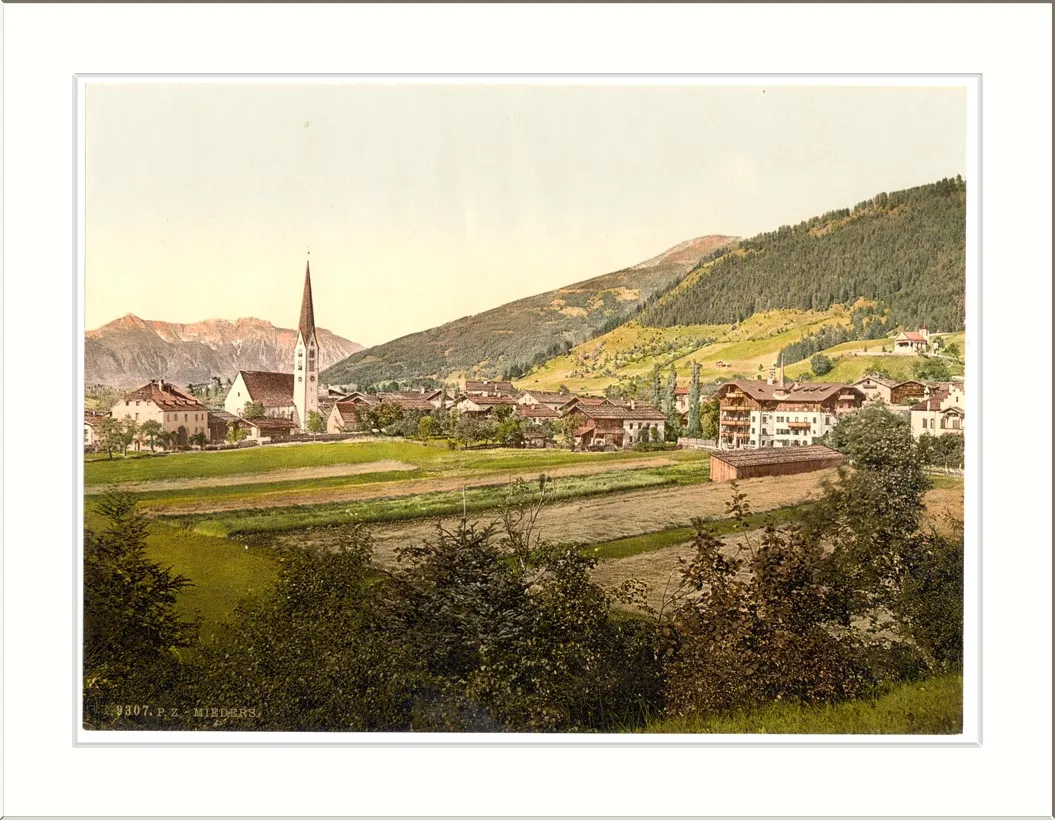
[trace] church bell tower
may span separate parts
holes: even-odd
[[[293,371],[293,400],[297,415],[296,421],[302,431],[307,429],[309,413],[318,411],[319,348],[315,326],[310,274],[310,262],[307,262],[297,338],[294,354]]]

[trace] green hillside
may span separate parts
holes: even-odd
[[[728,236],[705,236],[679,244],[660,255],[635,266],[501,306],[485,312],[407,336],[364,350],[330,367],[321,374],[325,383],[365,386],[391,380],[409,382],[423,378],[450,379],[462,375],[487,378],[516,377],[529,368],[631,318],[660,293],[666,292],[702,259],[736,241]]]
[[[924,322],[932,329],[952,331],[964,328],[966,189],[963,179],[957,178],[888,194],[884,192],[849,209],[840,210],[748,239],[686,279],[685,284],[647,308],[639,318],[644,326],[669,327],[684,325],[734,323],[758,313],[780,309],[827,310],[837,304],[850,305],[860,297],[880,304],[893,324],[915,329]]]

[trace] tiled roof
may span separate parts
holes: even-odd
[[[910,407],[911,411],[937,411],[941,409],[941,404],[949,395],[949,388],[945,387],[940,387],[932,392],[931,395],[920,402]]]
[[[516,412],[522,417],[529,418],[555,419],[560,417],[559,413],[544,405],[539,405],[535,406],[529,405],[519,405]]]
[[[362,405],[360,403],[348,401],[350,402],[338,402],[334,405],[342,420],[346,423],[358,423],[359,419],[358,413],[359,409]]]
[[[458,401],[467,401],[472,402],[480,406],[484,406],[507,405],[511,406],[517,404],[512,397],[504,395],[494,396],[476,396],[470,395],[468,396],[462,396]]]
[[[218,419],[228,423],[238,420],[238,417],[225,411],[216,411],[210,410],[208,413],[208,417]]]
[[[100,420],[108,415],[103,413],[94,413],[87,410],[84,414],[84,422],[90,426],[94,427]]]
[[[835,450],[822,445],[779,447],[712,452],[712,459],[718,459],[734,467],[788,463],[819,460],[844,460],[842,454]]]
[[[570,395],[556,392],[551,392],[535,390],[526,390],[521,396],[531,396],[541,403],[564,403],[575,397]]]
[[[856,386],[869,381],[883,385],[889,388],[893,387],[898,383],[891,379],[873,376],[869,376],[858,380],[850,386]]]
[[[911,342],[926,343],[927,339],[917,332],[904,332],[903,337]]]
[[[824,402],[843,390],[853,390],[864,400],[864,395],[859,388],[839,383],[818,383],[810,382],[796,383],[782,387],[762,381],[753,381],[738,379],[722,385],[718,392],[719,397],[730,387],[737,387],[756,400],[810,402]]]
[[[436,409],[430,402],[422,398],[420,394],[409,397],[400,395],[384,394],[380,394],[379,397],[382,403],[391,404],[395,405],[405,410],[432,411]]]
[[[666,420],[664,414],[652,407],[638,405],[634,408],[623,406],[599,405],[601,406],[582,406],[577,408],[580,413],[591,419],[598,419],[602,418],[613,419],[656,421]]]
[[[251,401],[260,403],[265,407],[284,407],[293,405],[294,378],[292,373],[282,373],[259,371],[239,371],[245,385]]]
[[[208,410],[203,404],[193,397],[181,391],[171,384],[163,381],[154,381],[124,396],[122,400],[126,402],[133,401],[146,401],[154,404],[163,410],[197,411]]]

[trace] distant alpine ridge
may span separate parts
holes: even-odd
[[[153,379],[162,379],[178,385],[206,383],[214,376],[233,379],[239,369],[285,372],[291,368],[297,335],[297,329],[278,328],[266,321],[251,317],[234,320],[210,319],[189,324],[181,324],[141,319],[131,313],[85,334],[85,383],[130,388]],[[321,367],[325,368],[363,349],[362,345],[318,328]]]

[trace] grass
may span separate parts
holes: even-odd
[[[964,481],[963,477],[950,475],[928,474],[928,478],[931,483],[933,489],[964,489]]]
[[[238,510],[200,515],[172,515],[171,519],[206,535],[234,537],[242,535],[284,532],[305,528],[363,523],[385,523],[459,515],[463,510],[473,513],[499,508],[508,502],[510,484],[502,484],[451,491],[425,492],[403,497],[366,499],[348,502]],[[546,494],[547,501],[551,503],[597,495],[669,486],[681,486],[705,482],[709,479],[709,465],[704,461],[697,460],[672,466],[608,471],[586,476],[572,476],[552,479]]]
[[[695,529],[691,526],[668,529],[636,536],[632,536],[586,545],[583,549],[590,552],[602,560],[623,558],[638,554],[657,550],[686,543],[692,540],[695,535]],[[746,517],[744,523],[748,529],[757,529],[767,525],[782,526],[797,520],[803,510],[809,507],[808,503],[752,514]],[[727,535],[737,531],[740,526],[739,522],[732,519],[724,519],[718,521],[708,522],[708,529],[715,536]]]
[[[202,641],[208,643],[215,641],[223,623],[229,620],[238,603],[265,590],[274,579],[277,567],[269,553],[220,537],[214,537],[165,522],[154,521],[150,524],[146,546],[147,557],[175,573],[186,576],[193,584],[179,593],[176,610],[183,619],[191,621],[200,620],[199,634]],[[106,524],[89,505],[86,510],[84,526],[99,528]]]
[[[831,705],[805,706],[792,703],[775,704],[753,711],[721,716],[700,717],[692,716],[667,718],[649,723],[642,731],[655,733],[806,735],[853,734],[953,735],[962,733],[963,688],[961,675],[945,675],[917,682],[899,684],[877,697]]]
[[[538,469],[571,464],[604,461],[621,462],[651,455],[627,450],[611,453],[576,453],[560,450],[504,450],[452,451],[445,447],[397,440],[381,442],[344,442],[261,447],[217,452],[192,452],[161,456],[106,459],[93,458],[85,462],[85,485],[99,485],[190,478],[204,478],[263,473],[277,470],[363,464],[385,460],[397,460],[437,473],[473,474],[510,469]]]

